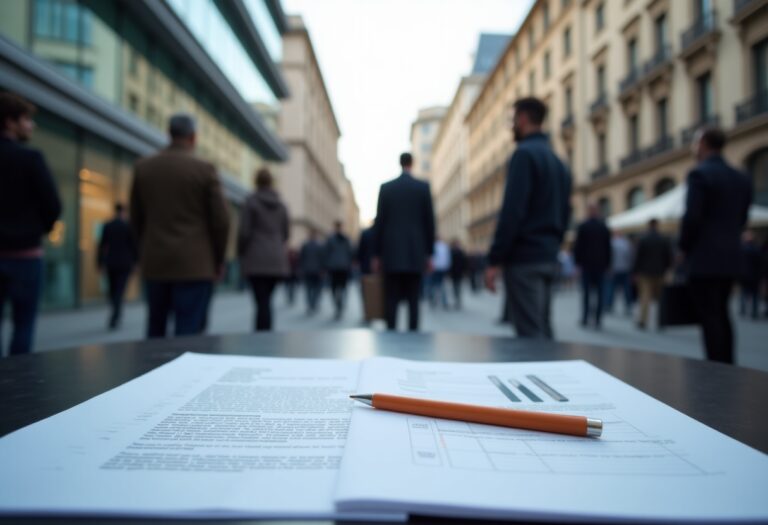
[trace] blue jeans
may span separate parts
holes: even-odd
[[[624,298],[624,309],[627,314],[631,311],[633,302],[632,293],[631,281],[629,272],[613,272],[608,278],[606,283],[605,304],[605,310],[612,313],[617,291],[623,294]]]
[[[212,297],[213,287],[213,281],[161,281],[147,280],[146,285],[146,296],[148,304],[148,317],[147,338],[161,338],[166,336],[167,326],[169,317],[174,316],[174,332],[176,336],[191,335],[203,333],[206,324],[209,304]]]
[[[13,332],[10,343],[10,355],[26,354],[31,352],[33,344],[35,324],[38,308],[43,276],[43,264],[42,259],[38,258],[27,259],[23,258],[0,258],[0,355],[2,355],[2,320],[4,307],[7,299],[11,303],[12,311]]]

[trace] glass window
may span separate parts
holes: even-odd
[[[656,197],[657,197],[673,189],[676,185],[675,181],[669,178],[664,178],[655,184],[654,189],[654,193]]]
[[[568,85],[565,90],[565,102],[566,116],[573,116],[573,103],[572,88]]]
[[[711,73],[706,73],[697,78],[696,82],[697,86],[698,112],[699,122],[705,122],[714,115],[713,104],[713,96],[711,78]]]
[[[662,14],[656,18],[654,25],[655,27],[655,31],[656,51],[659,52],[663,51],[665,49],[667,42],[667,18],[666,14]]]
[[[605,68],[602,64],[597,67],[596,74],[597,91],[599,96],[603,96],[606,92],[605,79]]]
[[[91,45],[92,29],[92,18],[89,13],[73,0],[35,0],[33,12],[33,25],[35,36],[39,38],[54,39],[72,43],[79,43],[85,45]]]
[[[610,217],[612,214],[612,208],[610,199],[607,197],[601,197],[598,201],[597,205],[600,213],[601,217],[606,218]]]
[[[259,34],[267,49],[273,61],[277,63],[282,61],[282,37],[269,10],[265,0],[245,0],[246,5]]]
[[[550,53],[551,52],[547,51],[544,56],[543,60],[544,78],[547,79],[549,78],[551,73],[550,62]]]
[[[658,139],[665,139],[668,135],[668,103],[666,98],[662,98],[657,103],[657,112],[658,134]]]
[[[545,32],[549,29],[550,23],[550,19],[549,4],[545,1],[542,7],[543,19],[543,24],[544,32]]]
[[[637,207],[645,201],[645,197],[644,190],[640,187],[635,187],[629,191],[627,195],[627,209],[631,209]]]
[[[570,26],[565,29],[563,36],[563,53],[565,57],[569,57],[571,53],[571,30]]]
[[[761,41],[752,47],[752,53],[754,72],[754,86],[755,94],[759,96],[765,105],[768,100],[768,38]]]
[[[637,38],[633,38],[628,41],[627,47],[628,72],[635,72],[638,68]]]
[[[607,154],[606,137],[605,133],[599,133],[597,136],[598,156],[598,159],[600,167],[607,165]]]
[[[532,97],[535,93],[535,71],[531,71],[529,75],[529,93]]]
[[[596,31],[600,31],[604,28],[605,22],[604,8],[604,4],[600,2],[597,6],[595,10],[595,19]]]
[[[430,133],[432,128],[431,123],[427,122],[421,124],[421,133],[425,135]]]
[[[634,115],[630,116],[629,121],[629,150],[634,153],[638,151],[639,147],[639,122],[638,115]]]

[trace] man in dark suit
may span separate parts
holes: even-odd
[[[592,319],[595,328],[600,329],[604,298],[604,291],[606,275],[611,265],[612,257],[611,234],[596,205],[592,202],[589,206],[589,218],[578,227],[574,248],[574,258],[581,271],[582,292],[583,298],[581,325],[587,327]],[[596,294],[596,304],[593,309],[591,299],[593,294]]]
[[[119,202],[115,206],[115,218],[104,225],[98,249],[98,266],[100,270],[106,272],[111,308],[108,326],[111,330],[118,327],[121,317],[123,298],[126,286],[138,258],[136,243],[134,234],[126,219],[124,206]]]
[[[165,337],[169,315],[173,315],[176,335],[200,334],[204,329],[214,281],[222,275],[229,228],[229,217],[216,170],[213,165],[195,156],[196,128],[194,120],[189,115],[175,115],[170,120],[169,128],[171,145],[154,156],[140,160],[135,166],[131,202],[131,222],[139,242],[141,267],[146,283],[146,293],[149,306],[148,337]]]
[[[486,286],[494,292],[500,267],[503,266],[508,303],[508,312],[518,337],[552,339],[553,335],[550,318],[551,300],[559,268],[558,254],[570,220],[571,177],[568,169],[553,151],[547,137],[541,130],[547,111],[546,104],[535,98],[523,98],[514,104],[513,132],[517,147],[508,164],[506,185],[495,234],[488,256],[490,266],[486,270]]]
[[[647,232],[639,240],[633,264],[633,273],[639,290],[640,302],[640,312],[637,325],[641,330],[646,328],[648,320],[648,315],[651,303],[658,300],[661,296],[665,274],[670,270],[673,260],[672,248],[669,239],[658,232],[658,223],[657,219],[652,219],[649,223]]]
[[[6,301],[11,302],[13,313],[13,332],[10,343],[10,355],[30,353],[32,349],[36,317],[43,281],[43,256],[42,237],[51,231],[61,212],[61,204],[55,184],[41,153],[24,145],[30,139],[35,126],[33,119],[35,107],[20,97],[9,93],[0,93],[0,330],[2,326],[3,309]],[[2,356],[2,333],[0,333],[0,356]]]
[[[324,259],[323,248],[320,242],[316,231],[311,230],[308,239],[302,246],[299,257],[299,267],[305,286],[308,315],[314,314],[317,310],[322,290],[322,282],[324,267]]]
[[[693,302],[697,306],[708,359],[733,364],[733,332],[728,306],[731,289],[740,272],[740,253],[741,234],[747,222],[749,209],[752,199],[752,186],[748,176],[728,164],[721,154],[727,140],[725,134],[717,128],[706,128],[697,133],[694,143],[694,151],[698,164],[688,175],[688,190],[685,213],[682,220],[679,246],[686,259]]]
[[[428,269],[435,242],[435,223],[430,185],[426,182],[417,180],[411,175],[412,155],[404,152],[400,158],[402,173],[399,177],[382,185],[379,193],[373,250],[374,258],[374,270],[380,267],[384,275],[385,303],[385,314],[388,330],[396,330],[398,304],[403,300],[407,301],[409,308],[409,330],[417,331],[419,327],[419,303],[420,285],[423,272]]]

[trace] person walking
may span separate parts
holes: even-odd
[[[703,335],[707,359],[727,363],[734,363],[734,335],[728,307],[731,290],[740,270],[739,254],[741,234],[747,222],[749,210],[752,200],[752,186],[749,176],[730,166],[721,154],[726,142],[725,132],[716,128],[704,128],[696,134],[693,148],[698,163],[688,175],[688,190],[685,212],[682,220],[679,246],[688,264],[690,291],[698,312]]]
[[[342,232],[342,224],[339,220],[334,223],[334,233],[326,240],[325,247],[325,267],[329,274],[331,288],[331,292],[335,310],[335,319],[340,320],[344,310],[346,299],[346,291],[348,282],[352,268],[353,258],[353,251],[351,243],[348,237]]]
[[[672,247],[669,239],[658,232],[658,222],[655,218],[648,222],[647,232],[640,238],[632,267],[632,271],[639,289],[640,310],[637,325],[639,329],[643,330],[647,328],[649,311],[652,303],[660,299],[664,284],[665,275],[671,269],[673,261]]]
[[[295,295],[298,282],[299,264],[299,251],[292,247],[288,247],[288,255],[289,273],[284,282],[286,293],[287,304],[292,307],[295,302]]]
[[[508,162],[506,185],[495,234],[488,256],[490,266],[485,271],[486,286],[493,292],[496,288],[496,281],[502,265],[504,269],[504,281],[509,305],[508,311],[518,337],[553,339],[553,333],[550,316],[551,302],[558,273],[558,254],[570,220],[571,177],[568,169],[553,151],[548,138],[541,130],[548,108],[541,100],[532,97],[518,100],[514,105],[513,135],[518,147]]]
[[[3,353],[2,325],[5,302],[11,303],[13,330],[9,345],[9,355],[25,354],[32,351],[38,306],[43,284],[43,254],[42,237],[51,231],[62,210],[57,188],[42,153],[25,145],[31,138],[35,127],[33,117],[37,108],[16,94],[0,93],[0,357]]]
[[[255,303],[254,331],[269,331],[273,328],[272,295],[278,283],[289,275],[290,270],[288,258],[287,243],[289,235],[289,218],[287,209],[274,189],[273,175],[264,167],[256,173],[256,191],[249,196],[243,207],[240,218],[240,229],[238,239],[238,250],[242,272],[249,282]]]
[[[166,337],[169,319],[173,317],[174,331],[176,336],[198,334],[204,330],[214,283],[223,273],[229,228],[229,216],[215,166],[195,156],[196,126],[193,117],[183,114],[171,116],[169,123],[170,145],[155,155],[139,160],[135,165],[130,204],[130,220],[139,243],[140,265],[145,281],[148,306],[147,337],[152,338]]]
[[[444,309],[448,310],[448,304],[447,293],[445,289],[445,279],[451,267],[451,251],[448,245],[442,240],[438,238],[435,242],[434,253],[432,259],[432,272],[430,276],[429,298],[430,306],[434,308],[439,303]]]
[[[612,260],[611,234],[600,213],[597,204],[591,203],[588,208],[588,219],[578,227],[574,248],[574,259],[581,272],[582,300],[582,309],[581,326],[588,327],[591,321],[595,328],[600,329],[603,309],[606,273],[611,266]],[[592,296],[596,296],[596,304],[592,305]]]
[[[381,185],[378,198],[374,245],[374,270],[384,272],[385,314],[388,330],[396,330],[397,312],[400,302],[406,301],[409,309],[409,331],[419,330],[419,297],[422,274],[430,269],[435,240],[435,222],[431,192],[429,183],[415,179],[411,173],[413,161],[411,153],[404,153],[400,156],[401,176]]]
[[[631,273],[633,261],[633,250],[631,242],[620,232],[614,232],[611,242],[612,261],[611,270],[607,284],[605,303],[606,312],[613,312],[614,303],[617,291],[623,296],[624,308],[624,312],[627,316],[631,315],[632,303]]]
[[[310,232],[309,238],[302,246],[299,257],[299,266],[302,277],[304,279],[307,305],[307,314],[312,315],[317,311],[322,287],[322,280],[324,265],[324,259],[323,248],[318,239],[317,233],[314,230]]]
[[[462,285],[468,269],[467,258],[465,251],[463,250],[460,242],[457,238],[451,242],[450,259],[451,260],[450,273],[454,295],[454,307],[458,310],[462,309]]]
[[[120,203],[115,203],[115,217],[104,225],[97,252],[97,264],[99,269],[106,273],[111,311],[108,320],[108,329],[113,330],[119,326],[121,319],[123,298],[127,284],[138,260],[138,251],[133,230],[127,220],[124,205]]]
[[[753,320],[757,320],[759,316],[760,294],[762,256],[760,248],[755,241],[753,233],[748,230],[743,233],[741,249],[741,261],[742,265],[739,282],[740,292],[740,315],[743,317],[750,316]]]

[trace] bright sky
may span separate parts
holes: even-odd
[[[400,153],[409,149],[410,124],[416,118],[418,109],[426,106],[450,104],[461,77],[470,73],[480,32],[513,33],[522,21],[532,0],[281,0],[286,14],[300,14],[308,27],[342,133],[339,156],[354,187],[364,225],[374,218],[379,185],[399,174],[398,158]]]

